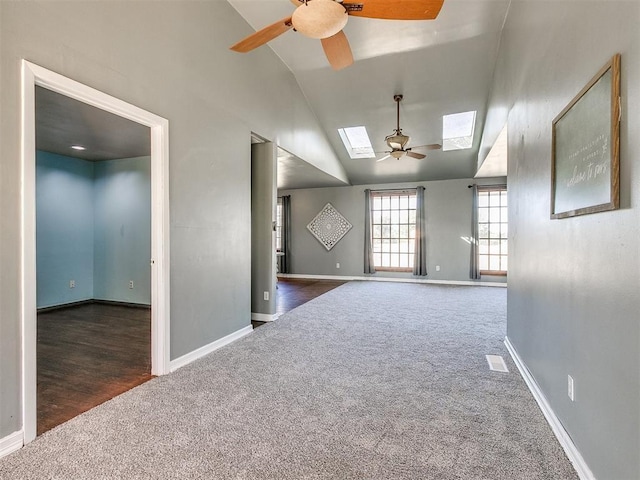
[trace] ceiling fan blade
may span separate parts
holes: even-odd
[[[290,1],[293,5],[297,7],[304,3],[304,0],[290,0]]]
[[[444,0],[345,0],[343,4],[349,15],[371,18],[394,20],[432,20],[436,18],[440,11]]]
[[[341,31],[330,37],[321,40],[326,57],[334,70],[339,70],[353,64],[353,55],[347,38],[343,31]]]
[[[254,33],[232,46],[230,49],[237,52],[246,53],[272,40],[292,28],[291,17],[290,15]]]
[[[407,156],[412,157],[417,159],[421,159],[426,158],[426,155],[410,151],[411,150],[407,150],[406,153]]]
[[[410,148],[412,149],[416,149],[421,148],[429,150],[437,150],[442,148],[442,145],[438,144],[430,144],[426,145],[422,145],[413,147]]]
[[[380,162],[385,160],[392,157],[391,156],[390,154],[387,155],[377,160],[376,161],[376,162]]]

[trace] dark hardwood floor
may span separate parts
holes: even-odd
[[[93,303],[38,313],[37,376],[37,431],[38,435],[152,378],[151,372],[150,344],[151,330],[150,309]],[[277,299],[277,314],[283,314],[345,283],[344,281],[295,279],[282,278],[278,280]],[[266,322],[252,321],[254,328],[262,325]]]
[[[283,314],[335,288],[347,282],[346,281],[330,280],[296,279],[290,278],[278,278],[278,287],[276,291],[276,314]],[[254,328],[270,322],[252,321]]]
[[[37,374],[37,431],[38,435],[152,378],[150,350],[151,326],[150,309],[93,303],[38,313]]]

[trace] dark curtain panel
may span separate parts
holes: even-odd
[[[470,279],[480,279],[481,277],[479,268],[478,249],[478,238],[479,234],[478,229],[478,186],[474,184],[472,187],[472,209],[471,222],[470,251]]]
[[[371,209],[371,191],[367,188],[365,191],[365,218],[364,223],[365,227],[364,246],[364,274],[371,274],[376,272],[373,259],[372,244]]]
[[[426,259],[426,215],[424,201],[424,196],[425,188],[419,185],[416,189],[416,222],[415,245],[415,252],[414,259],[413,274],[417,276],[427,276]]]
[[[284,255],[278,256],[278,273],[290,273],[291,260],[290,256],[291,238],[291,195],[282,196],[282,214],[281,247],[281,251]]]

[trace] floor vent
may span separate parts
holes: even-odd
[[[486,355],[487,361],[491,370],[496,371],[505,372],[509,372],[509,371],[502,356],[496,355]]]

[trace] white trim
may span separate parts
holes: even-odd
[[[20,449],[23,445],[23,431],[19,430],[3,438],[0,438],[0,458],[8,455]]]
[[[22,102],[21,157],[21,312],[22,338],[22,413],[24,444],[31,442],[36,437],[36,312],[35,209],[35,86],[40,86],[122,117],[150,127],[151,145],[151,196],[152,224],[151,241],[152,245],[151,274],[152,327],[151,346],[152,374],[157,375],[168,373],[170,356],[170,323],[169,220],[169,177],[168,120],[22,59],[22,74],[21,97]]]
[[[252,312],[251,315],[251,320],[266,322],[276,321],[275,320],[280,316],[277,314],[272,314],[256,313]]]
[[[170,372],[173,372],[182,367],[204,356],[245,336],[253,331],[253,327],[250,325],[245,327],[215,341],[201,347],[170,362]]]
[[[564,428],[561,422],[555,414],[534,378],[510,341],[508,337],[505,337],[504,343],[520,373],[541,410],[564,451],[576,470],[581,480],[597,480],[593,474],[568,433]]]
[[[277,276],[281,278],[315,279],[322,280],[357,281],[369,281],[388,282],[411,283],[438,284],[448,285],[471,286],[485,286],[507,288],[507,283],[489,282],[442,280],[436,280],[417,278],[369,276],[350,276],[328,275],[300,274],[290,274],[280,273]]]

